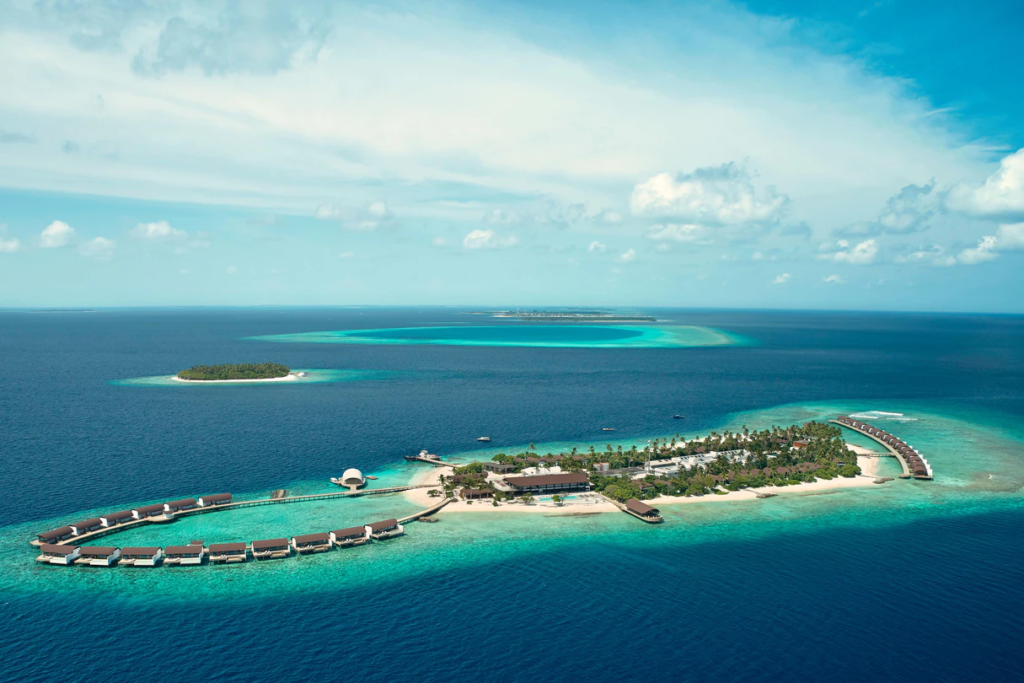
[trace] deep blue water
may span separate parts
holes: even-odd
[[[470,450],[481,433],[492,437],[492,446],[571,441],[603,443],[602,426],[616,426],[616,439],[716,427],[727,413],[802,401],[888,397],[934,401],[1024,416],[1024,319],[1019,317],[658,311],[674,323],[710,326],[756,339],[758,346],[679,349],[571,349],[261,343],[243,337],[321,330],[463,324],[468,318],[452,309],[245,309],[0,314],[0,526],[190,492],[270,490],[290,481],[324,479],[351,465],[370,472],[425,446],[441,454]],[[41,600],[11,590],[0,596],[0,680],[131,678],[188,667],[191,677],[247,681],[327,676],[374,680],[634,680],[670,676],[672,680],[1021,680],[1024,597],[1024,513],[1000,509],[879,528],[807,529],[762,540],[638,547],[588,537],[579,543],[393,583],[298,596],[255,595],[208,605],[60,594]],[[398,371],[385,380],[297,386],[152,388],[112,386],[113,379],[172,373],[192,364],[268,360],[300,368],[348,368]],[[87,670],[66,669],[65,660],[89,665]],[[684,426],[670,417],[685,412]]]

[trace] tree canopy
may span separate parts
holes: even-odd
[[[177,375],[180,379],[205,381],[216,380],[255,379],[265,379],[285,377],[291,372],[289,367],[276,363],[244,363],[242,364],[199,365],[180,371]]]

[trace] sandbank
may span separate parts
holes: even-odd
[[[283,382],[299,380],[303,375],[299,373],[290,372],[287,376],[271,378],[247,379],[208,380],[200,380],[184,379],[177,376],[178,375],[170,376],[172,380],[183,383],[206,384],[248,383]]]

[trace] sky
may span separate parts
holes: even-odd
[[[1019,46],[1024,10],[1020,3],[817,2],[388,2],[144,2],[140,0],[0,0],[0,307],[295,305],[644,306],[1024,313],[1024,69]]]

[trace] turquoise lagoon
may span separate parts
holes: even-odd
[[[117,386],[150,387],[208,387],[290,386],[301,384],[315,384],[384,379],[394,376],[395,372],[377,370],[330,369],[293,369],[292,372],[306,374],[293,380],[281,381],[263,381],[259,380],[226,382],[220,381],[205,382],[201,381],[178,381],[173,374],[112,380],[110,384]]]
[[[897,480],[884,485],[830,492],[790,493],[780,487],[778,497],[766,500],[724,501],[713,498],[702,504],[660,505],[667,523],[651,527],[619,513],[568,517],[516,513],[440,514],[438,524],[409,523],[405,537],[360,548],[277,561],[196,568],[73,568],[37,566],[29,542],[37,531],[110,510],[96,510],[4,528],[0,534],[0,591],[41,594],[64,589],[132,600],[242,599],[273,594],[311,593],[338,587],[376,587],[417,575],[441,575],[455,568],[514,560],[527,563],[534,554],[563,552],[570,557],[574,546],[589,539],[643,562],[643,547],[678,546],[759,539],[847,528],[889,529],[898,534],[902,525],[916,521],[1024,508],[1024,433],[1011,416],[938,404],[891,401],[837,402],[790,405],[731,415],[718,429],[741,429],[828,419],[839,413],[873,414],[872,422],[891,430],[924,452],[937,474],[934,482]],[[259,507],[198,516],[124,532],[105,542],[120,546],[181,544],[197,538],[209,542],[242,541],[334,529],[406,514],[418,509],[400,494]],[[379,472],[373,486],[382,487],[404,483],[425,465],[402,462]],[[338,490],[327,483],[323,481],[283,483],[292,495]],[[452,455],[449,459],[461,462],[490,456],[491,450]],[[587,444],[536,444],[540,454]],[[236,493],[236,499],[266,497],[267,491]],[[646,439],[612,441],[612,445],[644,446]],[[863,438],[847,431],[849,441],[860,444]],[[125,501],[125,507],[153,501]]]
[[[278,342],[332,344],[406,344],[572,348],[669,348],[702,347],[752,344],[751,340],[729,332],[708,327],[690,326],[645,326],[561,324],[557,325],[506,324],[396,328],[382,329],[323,331],[250,337],[251,340]]]

